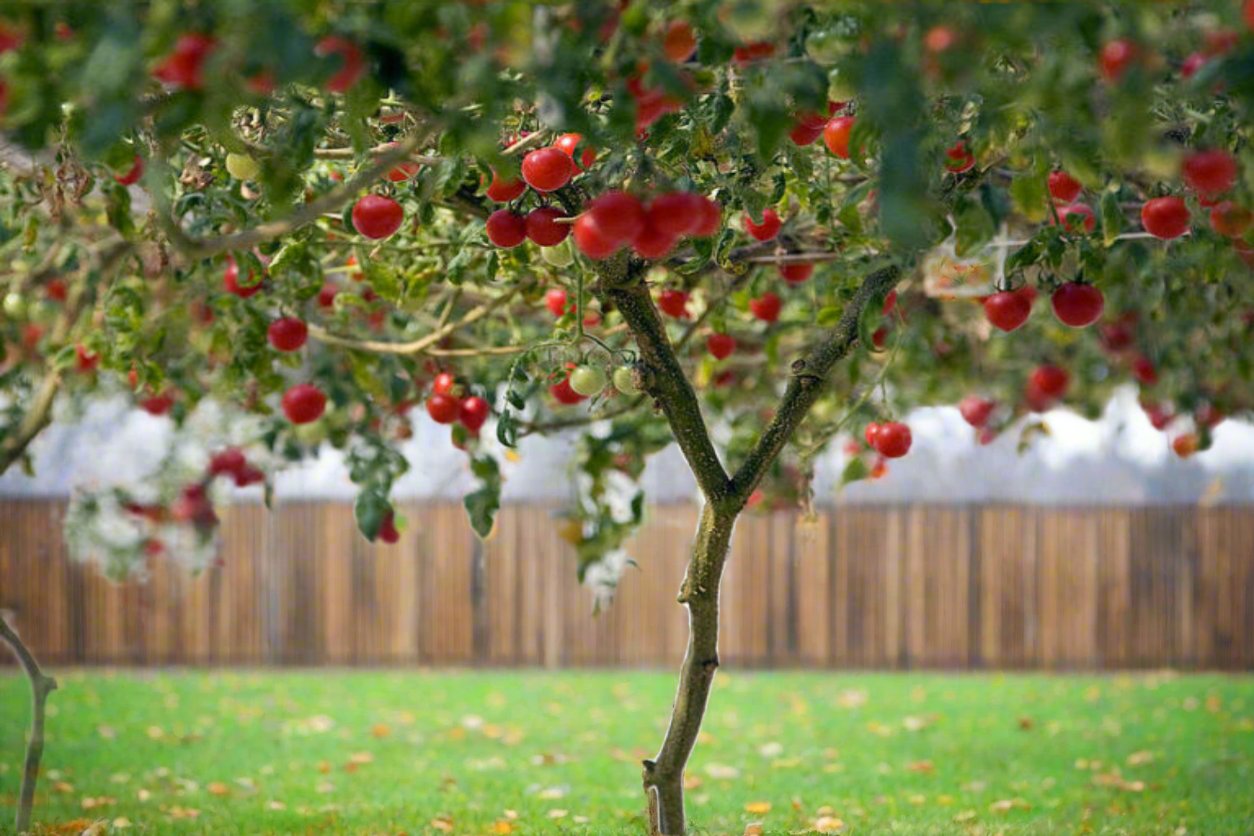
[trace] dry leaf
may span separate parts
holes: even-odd
[[[930,774],[934,772],[934,766],[931,760],[922,760],[907,764],[906,771],[922,774]]]
[[[743,836],[763,836],[764,832],[763,826],[759,823],[748,823],[743,832]]]
[[[1147,750],[1143,750],[1130,754],[1126,761],[1128,766],[1140,766],[1151,762],[1154,758],[1153,753]]]
[[[447,815],[439,815],[430,822],[430,826],[434,829],[444,832],[452,832],[454,828],[453,821],[451,817]]]
[[[371,727],[371,734],[374,738],[379,739],[385,738],[391,735],[391,728],[385,724],[377,724]]]
[[[837,833],[844,829],[844,822],[839,818],[834,816],[826,815],[818,818],[814,824],[814,830],[819,833]]]
[[[209,793],[216,796],[226,796],[230,794],[230,789],[226,784],[219,782],[210,782],[206,788]]]
[[[501,819],[494,822],[492,829],[492,834],[511,834],[514,830],[514,826],[510,821]]]
[[[568,811],[564,809],[550,809],[547,815],[551,819],[558,819],[566,817],[568,815]]]
[[[763,815],[769,812],[772,808],[772,803],[764,801],[746,803],[744,808],[747,813],[758,815]]]

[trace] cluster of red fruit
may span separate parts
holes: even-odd
[[[179,35],[171,51],[157,63],[152,72],[153,77],[177,90],[200,91],[204,86],[204,65],[218,45],[217,39],[207,34],[194,32]],[[321,58],[328,58],[338,62],[338,68],[326,79],[325,86],[329,92],[343,93],[355,85],[366,73],[366,60],[361,48],[354,42],[340,35],[329,35],[316,42],[314,54]],[[246,82],[252,92],[263,95],[273,92],[275,85],[273,73],[266,69],[249,77]]]
[[[426,402],[426,409],[430,417],[437,423],[446,425],[458,422],[470,433],[476,436],[490,414],[490,405],[484,398],[474,395],[462,397],[460,393],[460,387],[451,373],[441,372],[435,376],[431,393]]]

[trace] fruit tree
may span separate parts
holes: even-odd
[[[718,588],[736,518],[749,507],[808,506],[815,458],[838,437],[850,450],[842,481],[876,478],[911,449],[910,406],[956,403],[982,443],[1013,430],[1026,445],[1055,405],[1095,416],[1116,385],[1139,385],[1146,412],[1182,457],[1207,447],[1216,422],[1251,409],[1254,154],[1249,146],[1254,87],[1254,2],[1005,4],[785,2],[762,0],[392,3],[217,0],[203,3],[9,3],[0,22],[0,251],[0,470],[23,461],[54,408],[118,392],[181,427],[216,403],[222,441],[191,469],[183,456],[149,486],[113,488],[76,499],[66,534],[117,574],[137,571],[151,555],[211,544],[223,485],[267,484],[275,469],[331,445],[346,452],[362,535],[393,543],[405,526],[389,496],[408,464],[396,447],[424,412],[465,451],[476,483],[465,502],[474,529],[487,537],[500,499],[501,461],[528,434],[577,436],[578,496],[562,529],[578,556],[578,571],[608,589],[644,506],[636,484],[649,454],[674,441],[688,461],[704,503],[679,601],[690,613],[690,637],[668,733],[642,774],[654,831],[684,832],[683,778],[717,666]],[[135,529],[129,540],[92,538],[93,519],[114,512]]]

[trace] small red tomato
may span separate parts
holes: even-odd
[[[286,391],[281,400],[282,409],[289,420],[295,424],[306,424],[317,420],[324,413],[327,401],[327,396],[316,385],[306,383],[294,386]]]
[[[598,196],[589,203],[585,216],[593,223],[603,239],[617,244],[632,241],[644,228],[646,220],[646,212],[642,203],[633,195],[620,191],[609,191]]]
[[[84,373],[92,373],[96,371],[100,362],[100,358],[99,354],[90,350],[84,345],[80,343],[75,345],[75,367],[77,372]]]
[[[709,353],[717,359],[724,359],[732,354],[736,347],[736,340],[731,336],[724,333],[712,333],[707,338],[707,348]]]
[[[1090,233],[1094,231],[1096,224],[1096,220],[1093,210],[1088,205],[1081,203],[1073,203],[1057,207],[1056,211],[1059,221],[1064,229],[1070,232],[1081,232]],[[1051,215],[1050,224],[1054,223]]]
[[[968,395],[962,399],[958,406],[960,412],[964,420],[971,426],[975,428],[981,428],[988,422],[996,405],[996,401],[976,395]]]
[[[553,147],[557,148],[574,160],[576,152],[583,141],[583,135],[576,133],[561,134],[553,144]],[[585,144],[576,163],[580,169],[587,170],[595,161],[597,154],[596,149]]]
[[[472,433],[477,433],[486,421],[490,413],[490,407],[486,399],[476,396],[472,396],[461,400],[459,407],[458,420],[464,427]]]
[[[1099,53],[1099,72],[1105,80],[1112,83],[1117,82],[1138,57],[1140,49],[1133,43],[1125,39],[1117,39],[1104,44]]]
[[[277,351],[290,352],[298,350],[305,344],[308,334],[308,327],[304,321],[295,317],[283,317],[272,322],[268,329],[268,340]]]
[[[767,323],[773,323],[777,321],[782,307],[782,301],[779,296],[772,292],[766,292],[761,296],[750,300],[749,307],[751,314],[756,318]]]
[[[703,197],[687,192],[672,192],[659,195],[651,201],[646,211],[646,223],[657,231],[675,238],[688,234],[700,224],[703,207]]]
[[[1051,296],[1052,307],[1056,317],[1067,326],[1078,328],[1086,327],[1100,319],[1104,306],[1104,299],[1101,291],[1092,285],[1069,282],[1060,286]]]
[[[874,448],[886,458],[900,458],[908,452],[912,443],[912,433],[906,424],[898,422],[887,422],[880,425],[875,435]]]
[[[809,279],[813,273],[815,267],[813,263],[799,262],[801,263],[784,263],[778,265],[778,272],[783,279],[790,284],[796,285],[803,283]]]
[[[1212,208],[1210,214],[1211,223],[1216,232],[1228,238],[1239,238],[1243,236],[1254,218],[1250,210],[1237,205],[1230,201],[1221,201]]]
[[[703,195],[699,222],[693,229],[691,234],[698,237],[706,237],[714,235],[720,231],[722,223],[722,207],[715,201]]]
[[[178,89],[199,90],[203,87],[203,69],[205,61],[216,46],[216,41],[213,37],[199,33],[190,33],[179,36],[172,51],[153,69],[153,77]]]
[[[1004,332],[1014,331],[1026,322],[1031,312],[1032,298],[1020,290],[1011,291],[1001,291],[985,298],[983,302],[984,311],[990,323]]]
[[[755,223],[750,215],[746,213],[743,220],[744,229],[750,236],[759,241],[766,241],[774,239],[778,234],[781,227],[781,220],[775,209],[766,209],[763,213],[762,223]]]
[[[830,152],[841,159],[848,159],[850,155],[849,145],[852,132],[856,123],[855,117],[847,116],[839,116],[829,120],[823,131],[824,142]]]
[[[546,306],[555,317],[561,317],[567,312],[569,308],[567,292],[563,289],[559,288],[553,288],[546,291],[545,302]]]
[[[492,213],[488,218],[485,225],[488,238],[495,246],[505,248],[513,248],[523,243],[527,236],[527,222],[523,216],[507,209],[500,209]]]
[[[692,28],[686,21],[677,20],[668,23],[663,39],[663,51],[670,60],[679,63],[686,62],[697,49],[697,40]]]
[[[123,174],[119,175],[115,174],[114,178],[116,182],[124,186],[129,186],[134,184],[139,181],[143,174],[145,169],[144,160],[140,155],[136,154],[133,159],[131,168]]]
[[[531,211],[526,218],[525,226],[527,238],[540,246],[551,247],[561,243],[571,233],[571,223],[558,223],[557,220],[566,218],[565,212],[553,207],[541,207]]]
[[[1201,195],[1214,196],[1227,192],[1235,184],[1238,174],[1238,165],[1234,156],[1223,149],[1210,149],[1195,152],[1186,157],[1182,165],[1182,177],[1189,188]]]
[[[576,219],[573,230],[573,237],[577,248],[586,256],[594,260],[603,260],[614,254],[620,247],[621,242],[614,239],[604,233],[594,219],[591,213],[585,212]]]
[[[447,394],[434,393],[426,400],[426,409],[429,415],[438,424],[450,424],[458,419],[460,412],[460,404],[457,398]]]
[[[1190,214],[1185,202],[1177,197],[1162,197],[1149,200],[1143,206],[1141,212],[1142,224],[1146,231],[1158,238],[1166,240],[1177,238],[1185,233],[1189,228]]]
[[[667,289],[660,292],[658,298],[658,307],[665,313],[673,318],[685,319],[689,317],[687,307],[689,300],[689,294],[685,291],[673,289]]]
[[[522,175],[527,184],[537,191],[544,192],[551,192],[561,188],[569,182],[575,172],[573,160],[561,150],[551,147],[532,150],[524,157],[521,168]]]
[[[1083,188],[1082,184],[1068,173],[1061,170],[1055,170],[1048,175],[1048,187],[1051,197],[1064,203],[1070,203],[1076,200]]]
[[[338,57],[340,67],[327,80],[326,87],[330,92],[342,93],[354,86],[364,74],[366,69],[365,58],[359,46],[351,40],[339,35],[328,35],[318,42],[314,51],[318,57]]]
[[[224,271],[223,280],[225,290],[241,298],[249,298],[262,289],[263,281],[254,281],[255,273],[250,269],[245,285],[240,283],[239,270],[238,264],[233,257],[227,255],[227,265]]]
[[[440,372],[435,377],[433,381],[432,388],[433,393],[440,394],[451,394],[456,384],[456,379],[453,374],[446,372]]]
[[[486,191],[487,197],[495,202],[503,203],[511,201],[522,195],[526,188],[526,184],[520,179],[502,178],[494,169],[492,179]]]
[[[354,228],[365,237],[376,240],[388,238],[400,228],[404,218],[404,210],[398,202],[386,196],[370,194],[359,199],[353,207],[351,215]]]
[[[975,166],[975,156],[967,147],[964,141],[961,140],[946,150],[944,164],[946,169],[952,173],[964,173]]]

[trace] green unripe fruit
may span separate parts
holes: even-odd
[[[228,153],[226,157],[226,168],[232,177],[239,180],[254,180],[260,174],[260,167],[256,160],[249,155],[243,154]]]
[[[571,373],[569,381],[571,389],[581,396],[590,397],[600,393],[605,387],[607,381],[604,372],[598,368],[590,366],[580,366]]]
[[[573,257],[568,242],[564,242],[556,246],[541,248],[541,254],[544,260],[549,264],[555,267],[568,267],[573,261]]]
[[[24,317],[27,311],[27,305],[24,297],[20,292],[13,291],[6,295],[3,302],[3,309],[6,316],[12,319],[20,319]]]
[[[622,366],[615,369],[613,376],[613,383],[616,390],[625,395],[633,395],[639,393],[639,388],[636,383],[634,371],[631,367]]]
[[[828,98],[832,101],[846,101],[856,98],[857,90],[849,78],[847,73],[843,74],[839,69],[834,68],[828,72]]]

